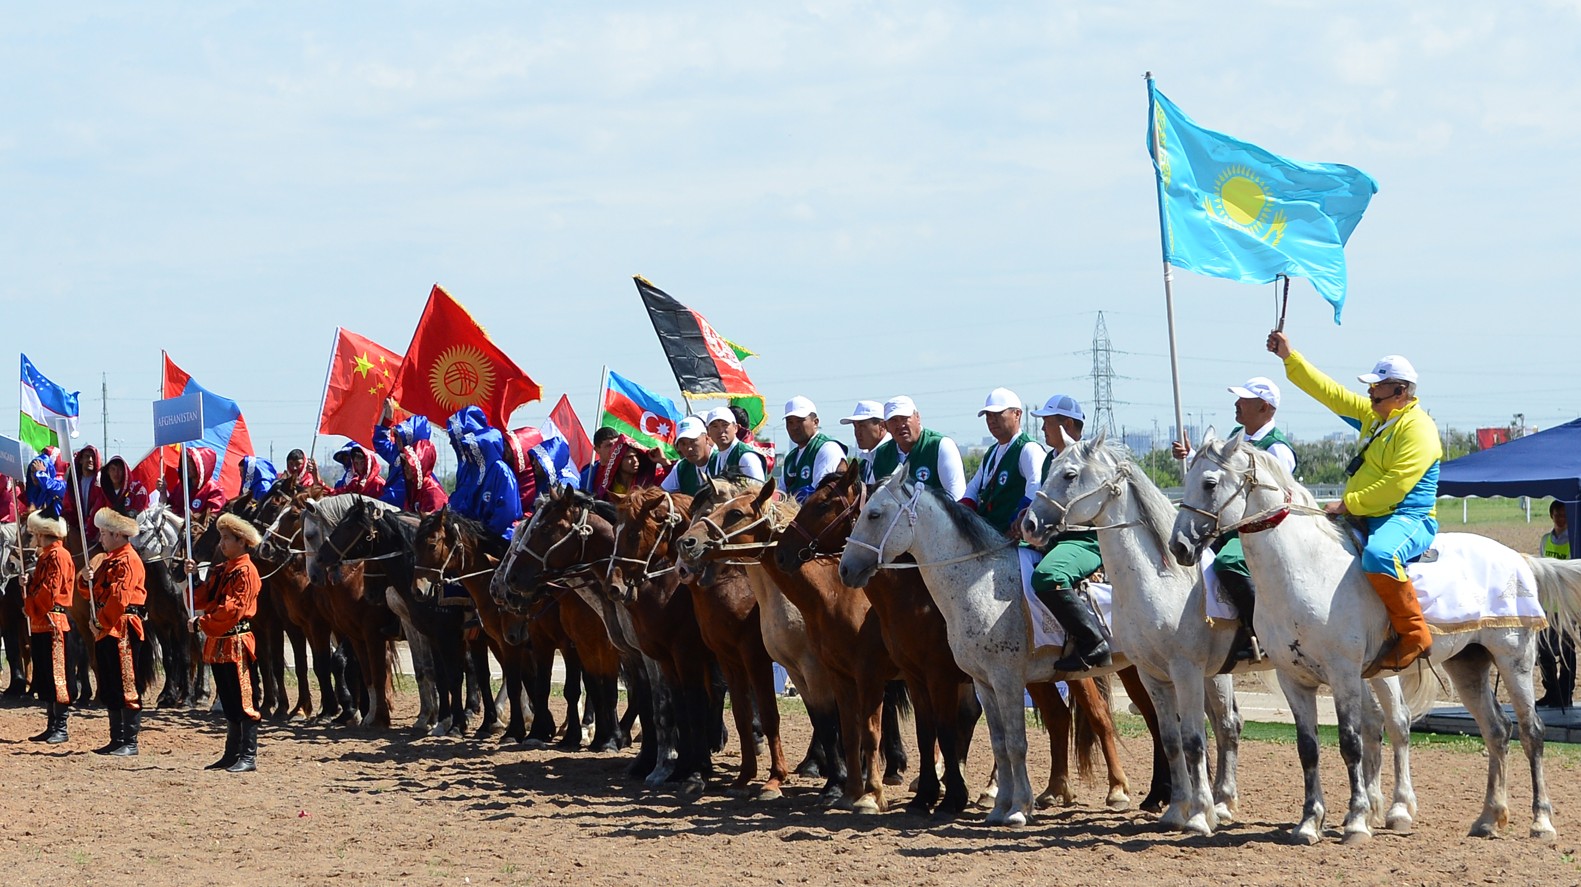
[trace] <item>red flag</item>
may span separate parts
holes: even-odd
[[[541,388],[510,360],[469,314],[447,291],[435,284],[396,378],[395,395],[402,408],[441,423],[457,410],[468,405],[480,406],[493,427],[505,429],[511,412],[520,405],[541,399]]]
[[[131,472],[129,480],[129,489],[134,493],[151,494],[156,491],[157,484],[163,479],[166,465],[179,465],[180,449],[178,445],[168,445],[155,448],[138,462]]]
[[[371,448],[373,444],[372,431],[381,414],[384,399],[390,395],[401,364],[400,355],[364,337],[341,328],[338,333],[318,428],[320,433],[341,435]]]
[[[202,396],[204,431],[203,440],[191,442],[213,449],[219,455],[218,481],[227,498],[237,496],[241,487],[240,461],[243,456],[255,454],[245,419],[236,402],[215,394],[202,386],[164,354],[163,359],[163,394],[166,399],[199,392]],[[192,483],[195,489],[202,481],[193,478]]]
[[[550,421],[558,433],[568,443],[573,464],[580,470],[584,470],[592,461],[594,454],[594,448],[571,404],[567,396],[563,394],[550,414]]]

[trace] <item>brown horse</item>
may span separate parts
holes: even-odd
[[[344,562],[338,553],[328,547],[325,505],[341,497],[330,496],[323,499],[311,499],[309,492],[298,495],[296,506],[302,510],[305,565],[312,586],[308,593],[335,633],[349,649],[357,664],[368,703],[360,723],[364,727],[390,728],[393,696],[392,671],[393,645],[385,632],[389,609],[370,598],[365,589],[363,564]]]

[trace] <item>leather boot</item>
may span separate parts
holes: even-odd
[[[110,736],[110,741],[105,745],[93,750],[95,754],[108,755],[123,744],[123,724],[125,709],[107,709],[107,717],[109,722]]]
[[[52,699],[45,702],[46,716],[46,725],[43,731],[27,738],[31,742],[44,742],[53,733],[55,726],[57,704]]]
[[[1363,678],[1370,678],[1384,670],[1401,671],[1430,651],[1432,644],[1431,635],[1422,613],[1413,584],[1408,578],[1402,581],[1390,575],[1367,573],[1366,577],[1383,602],[1396,637],[1380,651],[1379,655],[1363,674]]]
[[[244,719],[240,724],[241,736],[240,752],[236,761],[226,769],[232,773],[250,772],[256,770],[256,761],[258,737],[258,722],[250,719]]]
[[[226,769],[235,764],[240,754],[241,736],[241,727],[238,721],[227,721],[227,735],[223,754],[220,759],[206,766],[204,770],[221,770]]]
[[[1229,599],[1237,608],[1246,639],[1244,643],[1238,643],[1235,656],[1238,661],[1258,662],[1264,658],[1255,633],[1253,622],[1255,603],[1254,589],[1250,579],[1235,572],[1225,571],[1216,574],[1220,585]]]
[[[125,710],[123,714],[123,741],[121,745],[108,753],[113,756],[137,756],[139,752],[138,740],[140,729],[141,710]]]
[[[53,715],[50,721],[50,731],[43,741],[47,744],[55,745],[65,743],[69,738],[67,727],[67,721],[69,713],[69,707],[65,704],[53,702]]]
[[[1054,588],[1039,593],[1039,597],[1049,608],[1066,632],[1069,653],[1054,663],[1056,671],[1073,672],[1108,666],[1111,662],[1110,649],[1096,616],[1079,594],[1073,588]]]

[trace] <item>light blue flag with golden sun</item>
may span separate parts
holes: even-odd
[[[1150,97],[1149,144],[1157,175],[1164,256],[1166,263],[1205,275],[1252,283],[1270,283],[1279,275],[1306,278],[1334,308],[1335,323],[1339,323],[1346,295],[1347,274],[1343,248],[1377,190],[1377,183],[1364,172],[1346,165],[1294,161],[1235,138],[1199,127],[1149,82]]]

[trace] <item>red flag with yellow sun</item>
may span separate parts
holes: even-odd
[[[395,380],[395,397],[401,408],[441,423],[462,407],[477,405],[495,428],[506,429],[509,416],[518,406],[541,399],[541,388],[497,346],[471,316],[447,291],[435,284]]]

